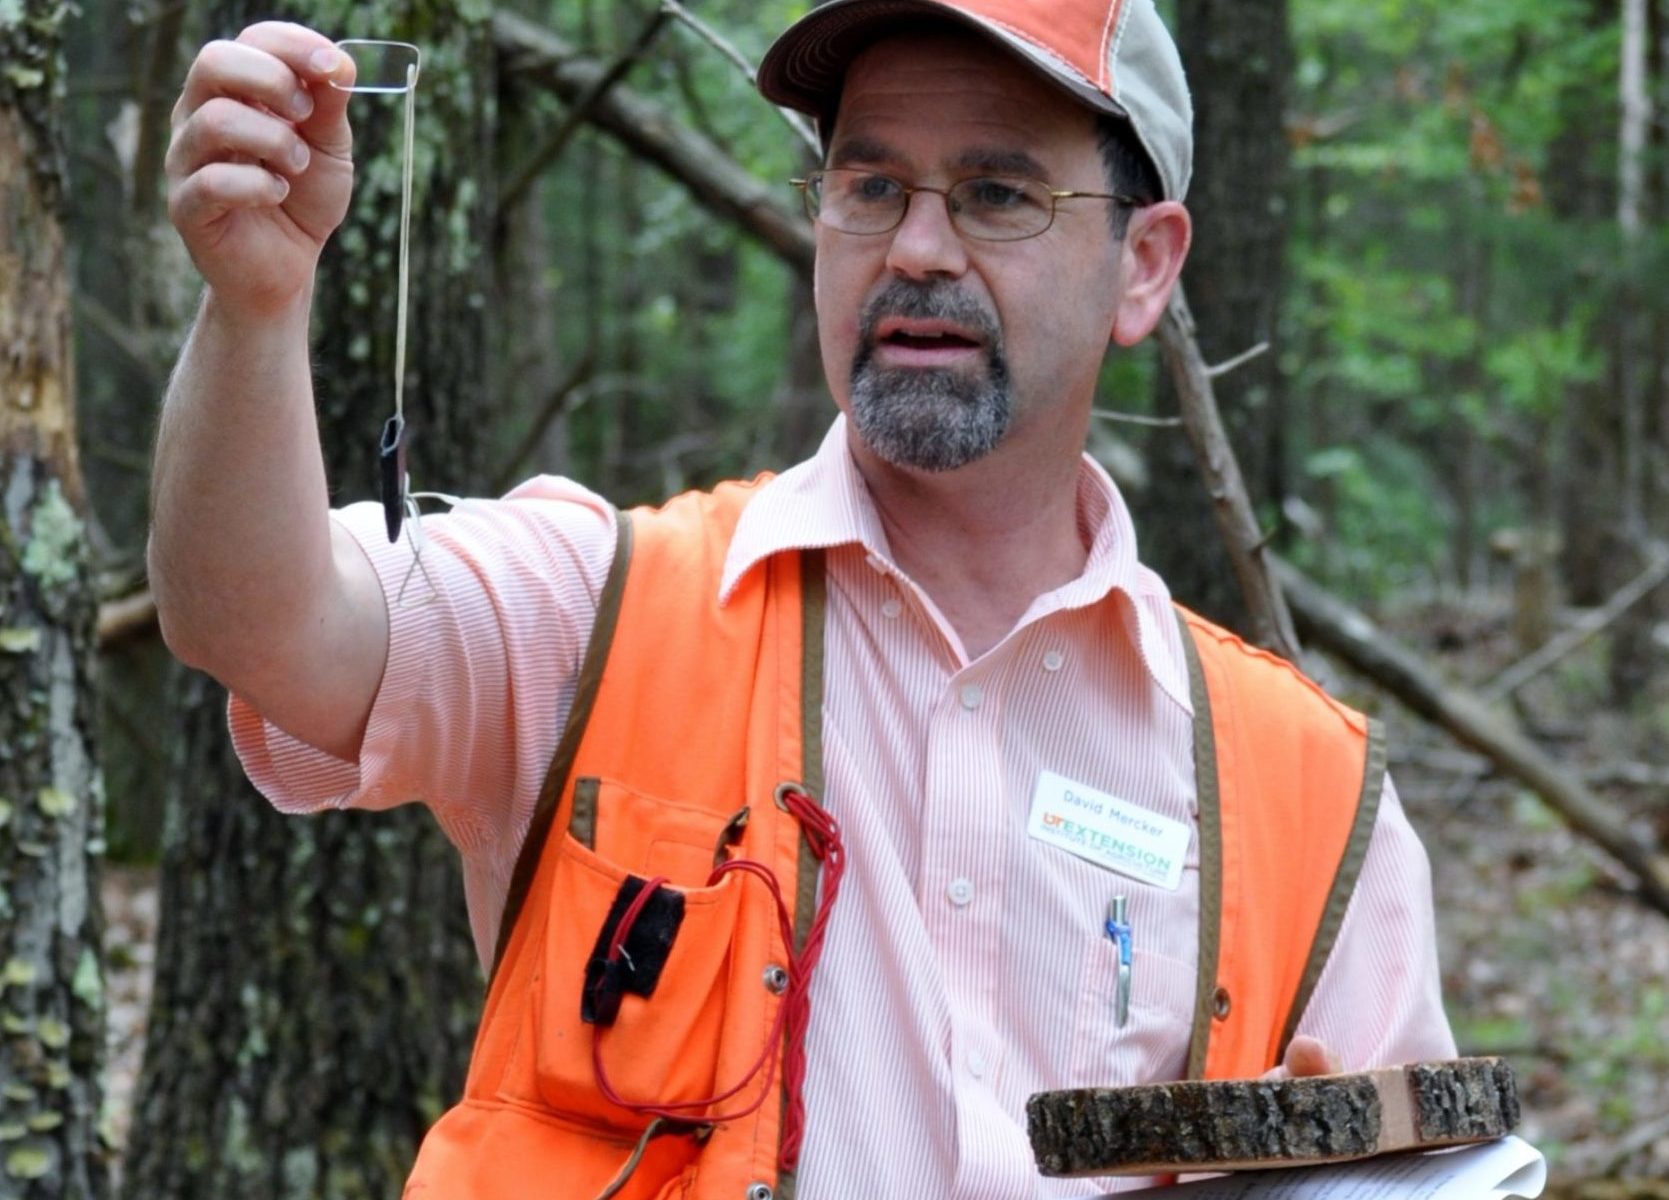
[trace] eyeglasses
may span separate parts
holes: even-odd
[[[889,176],[865,169],[829,168],[789,182],[803,193],[807,216],[839,232],[874,236],[892,231],[903,222],[912,196],[920,191],[943,195],[951,225],[960,235],[976,240],[998,242],[1022,240],[1042,234],[1053,224],[1059,200],[1074,198],[1098,198],[1139,207],[1142,201],[1127,195],[1053,189],[1038,180],[1019,177],[974,177],[957,182],[948,189],[906,185]]]

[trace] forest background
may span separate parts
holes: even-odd
[[[1211,381],[1247,483],[1318,669],[1349,699],[1390,720],[1399,789],[1433,857],[1446,996],[1463,1053],[1505,1053],[1518,1067],[1528,1135],[1550,1154],[1558,1187],[1593,1197],[1669,1196],[1669,545],[1669,0],[1178,0],[1166,5],[1191,73],[1199,115],[1198,244],[1185,279]],[[423,812],[280,819],[244,784],[226,745],[223,692],[167,658],[144,589],[145,498],[156,409],[200,290],[166,217],[161,172],[171,106],[195,48],[272,12],[234,0],[0,0],[0,852],[0,1197],[395,1196],[418,1135],[457,1090],[480,995],[451,852]],[[806,228],[785,181],[811,160],[726,52],[751,63],[803,3],[430,0],[296,0],[283,13],[338,35],[420,42],[410,386],[415,487],[495,494],[534,471],[572,474],[623,505],[793,461],[811,450],[829,420],[809,305]],[[355,208],[321,267],[315,338],[321,422],[338,500],[374,495],[376,435],[391,406],[399,147],[398,103],[355,99],[360,174]],[[1188,604],[1251,627],[1178,409],[1177,378],[1153,343],[1109,357],[1091,448],[1132,498],[1144,553]]]

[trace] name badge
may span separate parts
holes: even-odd
[[[1038,779],[1031,806],[1028,828],[1029,836],[1119,874],[1172,891],[1179,888],[1184,862],[1192,835],[1192,827],[1046,770]]]

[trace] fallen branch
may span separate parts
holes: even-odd
[[[1491,759],[1481,754],[1458,750],[1393,749],[1389,757],[1389,763],[1393,770],[1409,766],[1431,772],[1455,775],[1477,780],[1495,773],[1495,765]],[[1642,762],[1618,762],[1585,767],[1580,772],[1582,780],[1591,787],[1622,787],[1669,790],[1669,768]]]
[[[513,180],[501,190],[498,205],[501,214],[508,212],[524,197],[541,175],[556,162],[574,136],[584,125],[597,103],[646,53],[673,14],[664,7],[654,12],[628,48],[575,99],[557,129],[525,162]]]
[[[706,209],[755,237],[802,275],[811,276],[815,242],[808,224],[800,213],[708,139],[675,120],[664,109],[621,84],[598,96],[589,118],[629,150],[683,183]],[[495,45],[500,55],[501,79],[545,88],[572,105],[603,77],[606,67],[579,53],[560,37],[502,8],[492,16]]]
[[[539,413],[529,426],[516,449],[507,459],[491,486],[492,494],[502,494],[515,482],[523,462],[530,457],[555,421],[577,408],[584,396],[581,388],[592,376],[595,365],[594,348],[588,347],[581,359],[552,391]]]
[[[1611,597],[1603,606],[1584,615],[1568,630],[1550,639],[1535,651],[1506,670],[1479,689],[1479,695],[1488,700],[1496,700],[1510,695],[1617,621],[1627,611],[1669,578],[1669,552],[1661,552],[1632,580]]]
[[[1396,696],[1414,712],[1445,729],[1460,742],[1486,756],[1501,772],[1526,784],[1566,818],[1570,825],[1594,841],[1635,877],[1639,898],[1669,916],[1669,859],[1634,838],[1622,815],[1490,708],[1477,694],[1446,683],[1427,665],[1362,614],[1331,595],[1291,565],[1270,556],[1305,635]]]
[[[157,611],[151,592],[147,588],[130,594],[102,602],[99,607],[96,628],[96,640],[99,651],[106,651],[155,632],[158,627]]]
[[[662,0],[662,11],[670,14],[693,31],[696,35],[715,49],[745,75],[750,84],[756,84],[756,70],[731,44],[677,0]],[[795,111],[772,105],[773,109],[814,158],[820,159],[822,152],[817,136],[801,115]]]
[[[1252,640],[1296,663],[1301,647],[1279,584],[1265,558],[1266,537],[1257,522],[1245,485],[1215,402],[1212,370],[1204,361],[1197,342],[1193,317],[1179,282],[1174,291],[1158,331],[1160,347],[1179,397],[1184,422],[1210,496],[1216,520],[1248,609]]]

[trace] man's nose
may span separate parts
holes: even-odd
[[[950,220],[948,195],[919,189],[909,195],[903,220],[892,233],[886,263],[891,270],[905,278],[922,279],[935,275],[960,276],[967,268],[966,246]]]

